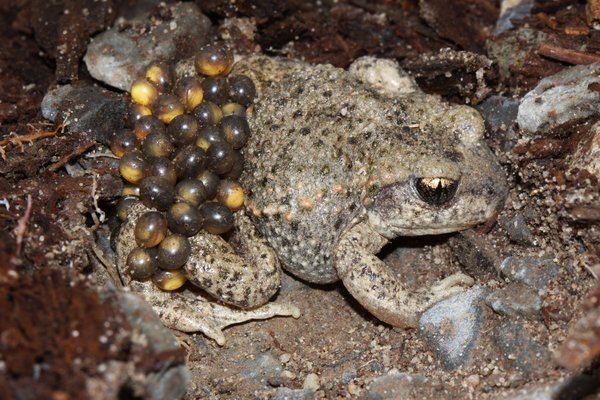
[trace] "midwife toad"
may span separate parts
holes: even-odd
[[[325,65],[316,66],[264,57],[253,57],[237,63],[235,70],[255,78],[259,94],[249,119],[252,136],[244,151],[246,162],[242,182],[247,191],[246,212],[237,213],[236,240],[247,260],[235,255],[220,237],[202,233],[191,239],[193,255],[184,267],[190,280],[218,300],[233,307],[207,303],[203,298],[161,293],[146,283],[132,282],[161,313],[167,325],[185,331],[200,330],[220,343],[224,340],[220,329],[230,324],[253,318],[298,314],[294,307],[270,303],[262,306],[277,291],[279,276],[278,258],[289,272],[309,282],[326,283],[341,279],[351,294],[377,318],[398,327],[414,326],[422,312],[436,302],[461,290],[474,280],[460,273],[448,277],[432,287],[411,291],[391,273],[376,255],[388,241],[398,236],[440,234],[465,229],[488,220],[502,204],[506,191],[505,179],[495,158],[483,142],[484,124],[478,113],[470,107],[445,104],[436,97],[417,92],[404,96],[384,94],[359,81],[346,71]],[[138,209],[124,226],[118,241],[118,265],[122,268],[126,256],[135,245],[132,224],[142,210]]]

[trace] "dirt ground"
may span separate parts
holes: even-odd
[[[0,206],[0,398],[46,398],[57,399],[94,398],[148,398],[132,382],[186,362],[192,375],[185,398],[432,398],[518,398],[564,382],[552,398],[579,399],[599,398],[600,310],[600,178],[576,163],[573,154],[595,147],[592,129],[598,115],[565,123],[542,135],[528,135],[512,125],[490,123],[486,140],[504,167],[511,190],[504,209],[494,220],[467,233],[393,242],[382,256],[400,274],[415,277],[418,286],[463,269],[475,276],[477,286],[494,292],[507,286],[510,279],[485,266],[509,257],[549,257],[560,268],[544,290],[537,316],[507,318],[485,307],[482,336],[468,364],[450,367],[417,329],[404,330],[391,327],[369,315],[340,284],[313,287],[286,275],[276,301],[293,303],[302,309],[301,319],[277,318],[238,325],[225,329],[226,344],[222,347],[200,334],[174,333],[184,351],[151,351],[104,284],[111,280],[103,264],[109,260],[109,235],[116,225],[115,207],[122,185],[114,159],[100,156],[107,147],[84,132],[70,132],[63,124],[44,121],[39,104],[49,88],[59,84],[89,85],[94,82],[82,61],[90,37],[108,28],[136,3],[147,4],[157,18],[168,18],[153,1],[0,1]],[[480,107],[485,115],[485,101],[497,95],[516,102],[542,79],[571,66],[600,62],[600,31],[593,28],[600,20],[600,2],[568,0],[532,1],[533,7],[506,32],[493,33],[501,11],[499,0],[464,0],[298,1],[240,0],[195,2],[213,23],[215,36],[229,39],[238,54],[263,53],[346,67],[359,56],[370,55],[395,59],[413,76],[424,91],[441,95],[448,101]],[[545,34],[543,44],[512,43],[511,31],[525,27]],[[521,58],[508,64],[492,54],[500,43],[510,43]],[[235,25],[236,18],[251,19],[257,30],[250,37]],[[107,367],[124,364],[123,375],[136,377],[110,380]],[[520,237],[510,225],[521,218],[527,223],[527,237]],[[445,48],[471,52],[458,58],[443,55]],[[520,327],[515,335],[503,334],[513,322]],[[532,346],[517,346],[524,339]]]

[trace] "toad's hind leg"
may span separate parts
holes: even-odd
[[[252,320],[271,318],[277,316],[292,316],[296,319],[301,315],[297,307],[287,304],[269,303],[254,309],[245,310],[219,304],[197,293],[172,293],[160,291],[150,282],[131,282],[132,290],[140,293],[159,315],[164,324],[169,327],[184,332],[201,332],[221,345],[225,344],[225,338],[222,330],[228,326]]]
[[[259,236],[250,220],[241,211],[236,214],[235,230],[231,236],[230,241],[226,242],[222,237],[202,231],[190,239],[192,254],[184,267],[188,278],[194,285],[201,288],[221,302],[241,308],[254,308],[266,303],[280,288],[281,270],[277,256],[274,251],[263,238]]]
[[[387,242],[385,238],[374,231],[365,223],[359,223],[344,233],[339,241],[335,256],[336,269],[345,286],[355,299],[377,318],[394,326],[401,327],[416,327],[420,315],[428,308],[437,302],[447,297],[464,290],[464,286],[471,286],[475,281],[470,277],[461,273],[452,275],[432,286],[416,290],[411,290],[394,276],[389,269],[376,255]]]

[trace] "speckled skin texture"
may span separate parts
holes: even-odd
[[[257,57],[243,61],[236,66],[237,71],[249,74],[259,83],[259,92],[250,121],[253,135],[244,150],[247,162],[242,182],[247,191],[247,210],[259,231],[276,251],[285,269],[308,282],[325,283],[340,279],[359,302],[382,320],[397,326],[412,326],[421,312],[435,302],[462,289],[458,285],[472,283],[471,279],[461,274],[450,277],[436,286],[413,294],[395,280],[375,254],[391,239],[401,235],[439,234],[468,228],[489,219],[502,204],[506,193],[505,179],[493,155],[483,142],[484,124],[478,113],[470,107],[445,104],[436,97],[416,92],[404,97],[388,97],[359,82],[346,71],[325,65],[311,66],[302,63]],[[450,178],[460,183],[455,196],[444,205],[432,205],[421,199],[415,189],[415,178]]]
[[[461,230],[486,221],[499,209],[506,194],[505,179],[495,158],[483,142],[484,124],[478,113],[469,107],[448,105],[435,97],[416,92],[403,97],[395,96],[388,90],[377,91],[344,70],[264,57],[251,57],[236,64],[233,73],[245,73],[255,81],[259,95],[248,118],[253,134],[244,150],[246,165],[241,180],[247,192],[246,211],[236,214],[238,242],[246,258],[241,258],[218,236],[201,233],[192,239],[192,255],[185,268],[189,279],[224,305],[215,305],[203,296],[192,293],[169,294],[158,291],[148,283],[131,282],[132,288],[142,292],[169,326],[186,331],[200,330],[220,343],[224,340],[220,329],[228,324],[276,315],[299,315],[293,306],[265,304],[279,286],[278,258],[289,272],[309,282],[326,283],[341,279],[348,290],[363,306],[380,319],[395,326],[415,326],[420,314],[434,303],[461,290],[474,281],[464,274],[454,274],[431,287],[411,291],[391,273],[376,255],[389,240],[402,235],[430,235]],[[417,193],[415,182],[420,178],[431,179],[441,178],[459,183],[455,195],[442,204],[430,204]],[[124,226],[118,241],[118,267],[123,269],[127,253],[135,246],[131,219]],[[362,63],[357,76],[362,68],[369,68],[370,61]]]

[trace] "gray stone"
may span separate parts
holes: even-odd
[[[187,2],[167,6],[172,17],[164,20],[150,20],[148,14],[144,14],[127,22],[130,26],[123,30],[116,26],[96,36],[88,47],[84,60],[92,77],[122,90],[129,90],[139,71],[155,60],[170,60],[183,58],[191,55],[210,40],[211,23],[209,19],[201,13],[196,4]]]
[[[493,33],[496,35],[514,28],[511,20],[521,19],[530,15],[534,4],[534,0],[523,0],[519,1],[515,4],[515,0],[503,0],[501,7],[503,11],[497,21]]]
[[[552,257],[547,256],[541,257],[535,257],[531,256],[520,258],[509,256],[503,260],[500,266],[500,270],[503,275],[508,278],[515,281],[519,281],[534,289],[541,291],[545,290],[549,282],[557,276],[560,267],[554,262]]]
[[[367,400],[402,399],[419,398],[415,396],[420,392],[419,387],[427,386],[429,380],[423,376],[406,373],[402,373],[395,369],[393,369],[386,374],[375,379],[368,388],[363,398]]]
[[[243,361],[243,368],[240,375],[250,380],[255,384],[265,387],[267,381],[271,378],[280,376],[283,370],[281,362],[271,352],[264,352],[256,355],[255,359],[248,359]]]
[[[270,400],[312,400],[315,394],[314,390],[302,389],[293,389],[282,387],[277,389],[276,394]]]
[[[509,316],[513,316],[536,317],[540,315],[541,306],[542,302],[540,296],[532,289],[524,285],[516,283],[512,283],[501,289],[495,291],[486,297],[486,302],[492,309],[498,313]]]
[[[547,372],[548,365],[553,363],[551,354],[547,347],[533,339],[537,336],[526,329],[526,326],[513,320],[507,320],[497,325],[494,331],[494,340],[496,344],[501,350],[504,364],[506,369],[519,371],[527,380],[538,374],[543,374]]]
[[[480,335],[480,330],[483,320],[482,300],[488,291],[481,287],[473,287],[463,293],[456,294],[434,305],[421,316],[419,323],[419,333],[423,336],[440,359],[445,367],[450,370],[469,365],[471,352]]]
[[[513,217],[508,220],[503,221],[503,225],[511,241],[521,244],[525,245],[529,245],[533,243],[533,238],[531,233],[523,216],[521,212],[517,212]]]
[[[520,128],[532,132],[544,132],[568,122],[598,115],[600,114],[600,91],[594,88],[594,84],[600,83],[600,64],[595,64],[575,66],[567,68],[556,74],[543,79],[534,89],[525,95],[520,104],[517,119]]]
[[[488,98],[476,108],[481,112],[486,124],[486,128],[490,131],[506,130],[516,123],[516,119],[518,111],[519,104],[518,100],[498,95],[493,95]]]
[[[154,354],[173,352],[180,350],[177,340],[170,329],[166,328],[148,303],[143,300],[138,296],[128,292],[119,292],[117,296],[119,306],[131,326],[139,330],[146,338],[147,344]],[[190,380],[190,372],[185,364],[171,365],[165,364],[165,368],[158,372],[149,374],[146,386],[146,392],[154,399],[179,399],[183,397]]]
[[[128,109],[128,102],[120,95],[98,87],[89,85],[85,86],[65,85],[54,88],[47,93],[42,101],[41,107],[43,116],[47,119],[53,121],[60,121],[66,124],[70,132],[82,131],[88,133],[89,137],[102,143],[108,145],[113,133],[123,128],[125,119]]]

